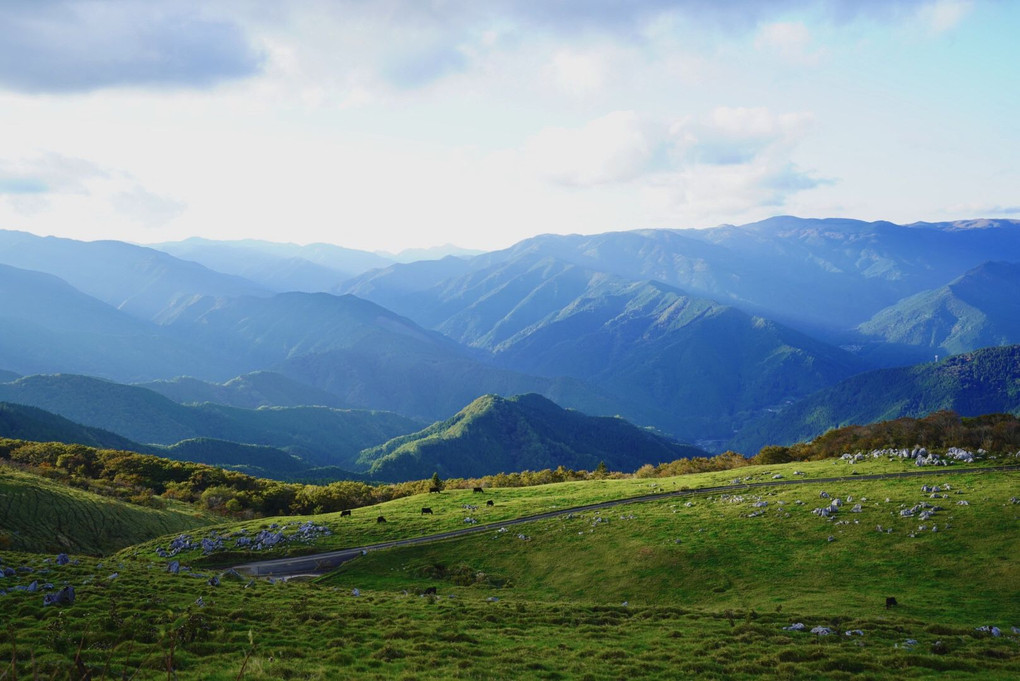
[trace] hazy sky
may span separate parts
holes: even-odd
[[[390,250],[452,243],[471,248],[497,248],[537,233],[595,232],[652,227],[686,228],[748,222],[777,214],[909,221],[1020,216],[1020,2],[988,0],[353,0],[280,2],[276,0],[0,0],[0,228],[85,239],[113,238],[145,243],[199,236],[217,239],[253,238]]]

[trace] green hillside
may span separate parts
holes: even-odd
[[[89,427],[106,430],[142,445],[142,451],[157,451],[154,445],[175,446],[169,455],[184,457],[172,452],[209,451],[182,442],[216,440],[229,442],[232,449],[239,451],[238,445],[255,445],[262,448],[248,453],[258,460],[249,462],[271,475],[293,472],[292,455],[300,456],[307,466],[331,465],[350,469],[361,450],[420,427],[420,423],[393,413],[362,410],[345,410],[313,406],[245,409],[214,404],[182,405],[146,388],[119,384],[86,376],[64,375],[27,376],[0,386],[0,399],[38,407]],[[217,458],[197,459],[210,463],[237,465],[244,463],[236,456]],[[36,439],[91,443],[60,437],[32,437]],[[111,443],[114,448],[138,449],[126,443]],[[284,467],[276,472],[274,461]],[[281,449],[274,454],[265,448]]]
[[[884,458],[854,464],[826,461],[743,468],[739,480],[768,483],[778,474],[796,484],[657,499],[594,511],[579,512],[438,543],[373,551],[314,581],[251,579],[208,566],[217,551],[198,568],[198,548],[161,558],[175,534],[129,548],[99,561],[82,556],[62,567],[46,556],[5,551],[4,565],[24,568],[3,583],[2,606],[10,629],[0,640],[0,674],[63,678],[90,668],[98,678],[166,678],[168,665],[177,679],[296,678],[350,679],[537,678],[881,679],[1012,679],[1020,672],[1013,626],[1020,625],[1017,554],[1020,537],[1010,498],[1016,491],[1016,472],[946,473],[942,468],[920,478],[868,480],[865,475],[915,470],[910,463]],[[390,538],[413,536],[460,524],[479,495],[465,490],[427,496],[435,515],[417,513],[426,495],[388,502],[348,519],[333,515],[278,519],[278,530],[295,537],[306,520],[334,531],[304,545],[359,545],[361,529],[377,531],[376,514],[391,519],[383,527]],[[496,505],[478,510],[508,517],[650,490],[648,478],[487,490]],[[41,572],[76,589],[75,603],[46,609],[39,594],[18,592]],[[723,484],[732,472],[652,480],[668,489]],[[212,537],[232,545],[240,524],[190,532],[192,542]],[[846,502],[832,520],[814,514],[821,490]],[[923,503],[942,505],[929,520],[903,516],[899,511]],[[933,502],[927,488],[934,484],[945,497]],[[840,482],[816,482],[816,477],[845,476]],[[179,575],[166,570],[173,559],[181,562]],[[260,526],[244,523],[250,537]],[[899,605],[884,607],[891,595]]]
[[[916,294],[880,311],[858,328],[864,335],[890,343],[921,348],[931,353],[957,354],[983,347],[1020,342],[1020,263],[988,262],[968,272],[942,287]]]
[[[86,427],[45,410],[25,405],[0,402],[0,437],[45,442],[51,441],[105,448],[123,449],[141,451],[144,447],[126,438],[102,429]]]
[[[42,553],[69,552],[102,555],[164,534],[186,532],[213,523],[216,517],[187,504],[159,500],[158,507],[147,507],[77,489],[0,463],[0,549]]]
[[[438,471],[442,477],[471,477],[502,472],[563,467],[575,469],[593,470],[602,462],[612,470],[634,470],[640,466],[705,454],[702,450],[670,440],[617,418],[588,416],[579,412],[563,409],[539,395],[530,394],[506,398],[489,394],[477,399],[453,417],[419,432],[398,438],[363,452],[358,463],[369,467],[369,475],[382,480],[420,479]]]
[[[944,359],[937,363],[872,371],[852,377],[750,423],[728,445],[748,455],[769,444],[784,445],[813,438],[830,429],[853,424],[866,424],[903,417],[920,417],[946,409],[967,417],[999,412],[1020,415],[1020,345],[984,349]]]

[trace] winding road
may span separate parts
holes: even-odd
[[[824,484],[944,475],[1020,470],[1020,465],[960,469],[951,467],[927,468],[918,471],[878,474],[865,474],[825,478],[785,479],[658,492],[649,494],[560,509],[493,523],[482,524],[441,533],[384,542],[302,556],[252,562],[234,566],[233,569],[243,574],[258,577],[270,576],[279,577],[325,573],[343,563],[372,551],[396,547],[435,542],[532,522],[570,514],[596,510],[672,497],[682,497],[711,493],[745,491],[751,489],[787,485]]]

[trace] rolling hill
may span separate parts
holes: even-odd
[[[422,479],[437,471],[443,477],[472,477],[503,472],[563,467],[593,470],[602,462],[612,470],[633,470],[647,463],[659,463],[687,457],[705,455],[703,451],[636,427],[622,419],[607,417],[594,417],[562,408],[538,395],[531,394],[505,398],[494,395],[480,397],[449,419],[416,433],[396,438],[362,453],[358,463],[367,466],[371,477],[384,480]]]
[[[332,476],[341,479],[356,479],[357,475],[339,468],[328,471],[316,471],[317,466],[279,448],[231,442],[212,438],[191,438],[169,445],[143,444],[102,429],[84,426],[56,414],[30,406],[0,402],[0,437],[35,442],[55,442],[153,455],[169,459],[198,463],[241,471],[251,475],[284,480],[296,478]]]
[[[144,446],[144,451],[159,452],[150,445],[174,446],[168,455],[224,465],[256,465],[268,474],[286,473],[295,472],[294,454],[304,460],[304,467],[329,465],[350,468],[361,450],[420,427],[419,423],[392,413],[357,410],[341,410],[324,407],[283,407],[244,409],[207,403],[185,406],[144,388],[123,385],[84,376],[58,375],[24,377],[10,383],[0,384],[0,400],[33,406],[59,415],[76,423],[109,431]],[[257,445],[262,448],[249,449],[241,445]],[[257,456],[259,464],[245,458]],[[210,440],[229,441],[210,445]]]
[[[947,358],[937,362],[907,367],[876,370],[857,375],[749,423],[729,444],[731,448],[750,455],[767,444],[785,445],[814,438],[831,429],[854,424],[866,424],[903,417],[922,417],[941,410],[949,410],[966,417],[990,413],[1010,413],[1020,416],[1020,345],[988,348]]]
[[[76,489],[41,476],[0,465],[0,535],[5,551],[12,550],[54,554],[60,552],[101,555],[165,534],[185,532],[214,523],[217,518],[188,504],[170,503],[163,508],[146,507]]]

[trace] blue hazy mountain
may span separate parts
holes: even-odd
[[[117,241],[99,241],[87,242],[54,237],[41,237],[23,232],[0,230],[0,264],[52,274],[59,277],[80,291],[131,315],[148,320],[156,320],[169,308],[196,295],[226,296],[265,295],[269,293],[263,287],[242,278],[214,271],[196,263],[179,259],[157,250]]]
[[[186,376],[135,384],[141,387],[151,390],[181,404],[193,404],[206,402],[250,409],[274,406],[324,406],[336,408],[349,407],[337,395],[321,390],[274,372],[266,371],[258,371],[236,377],[222,383],[209,382]]]
[[[186,340],[168,338],[160,327],[150,322],[141,320],[81,292],[57,277],[49,274],[0,265],[0,364],[8,370],[23,374],[47,372],[76,372],[128,381],[197,373],[216,378],[227,360],[213,348],[194,349]]]
[[[369,270],[387,266],[395,260],[378,254],[321,243],[302,245],[254,240],[218,241],[194,237],[182,241],[151,244],[151,248],[165,252],[184,260],[193,261],[219,272],[240,276],[274,292],[300,291],[305,292],[324,292],[335,288],[340,282]]]
[[[836,336],[869,319],[876,312],[906,297],[939,286],[988,260],[1001,260],[1007,254],[1020,254],[1020,220],[980,220],[902,225],[844,219],[806,219],[782,216],[756,223],[699,230],[640,230],[589,235],[543,235],[522,241],[507,249],[471,258],[392,266],[378,272],[366,273],[346,283],[340,290],[363,296],[432,328],[444,317],[422,291],[439,289],[468,273],[525,256],[546,257],[635,281],[654,280],[812,332]]]
[[[481,258],[463,274],[441,281],[416,298],[416,315],[433,323],[435,329],[462,343],[491,352],[501,365],[525,373],[546,376],[567,376],[590,383],[643,411],[621,412],[624,416],[688,439],[723,436],[752,412],[780,403],[781,396],[803,396],[863,369],[861,363],[850,354],[774,322],[655,281],[632,281],[553,258],[526,253],[507,260]],[[439,263],[431,263],[429,268],[396,267],[363,277],[353,290],[367,296],[393,272],[432,270]]]
[[[858,327],[871,343],[878,341],[884,344],[914,348],[924,356],[956,354],[984,347],[1020,343],[1020,263],[987,262],[969,271],[941,287],[916,294],[878,312],[869,320]]]
[[[186,441],[213,439],[248,445],[269,446],[300,457],[309,465],[348,467],[363,449],[419,428],[421,423],[393,413],[362,410],[343,410],[316,406],[245,409],[214,404],[182,405],[145,388],[125,385],[86,376],[62,375],[26,376],[0,386],[0,401],[31,406],[53,413],[86,427],[104,430],[137,443],[170,446]],[[195,441],[184,447],[195,448]]]
[[[854,376],[747,424],[730,443],[731,448],[751,455],[767,444],[787,445],[812,439],[831,429],[855,424],[861,425],[904,417],[921,417],[937,411],[950,410],[966,417],[992,413],[1010,413],[1020,416],[1020,344],[1003,347],[986,348],[947,358],[935,363],[875,370]]]

